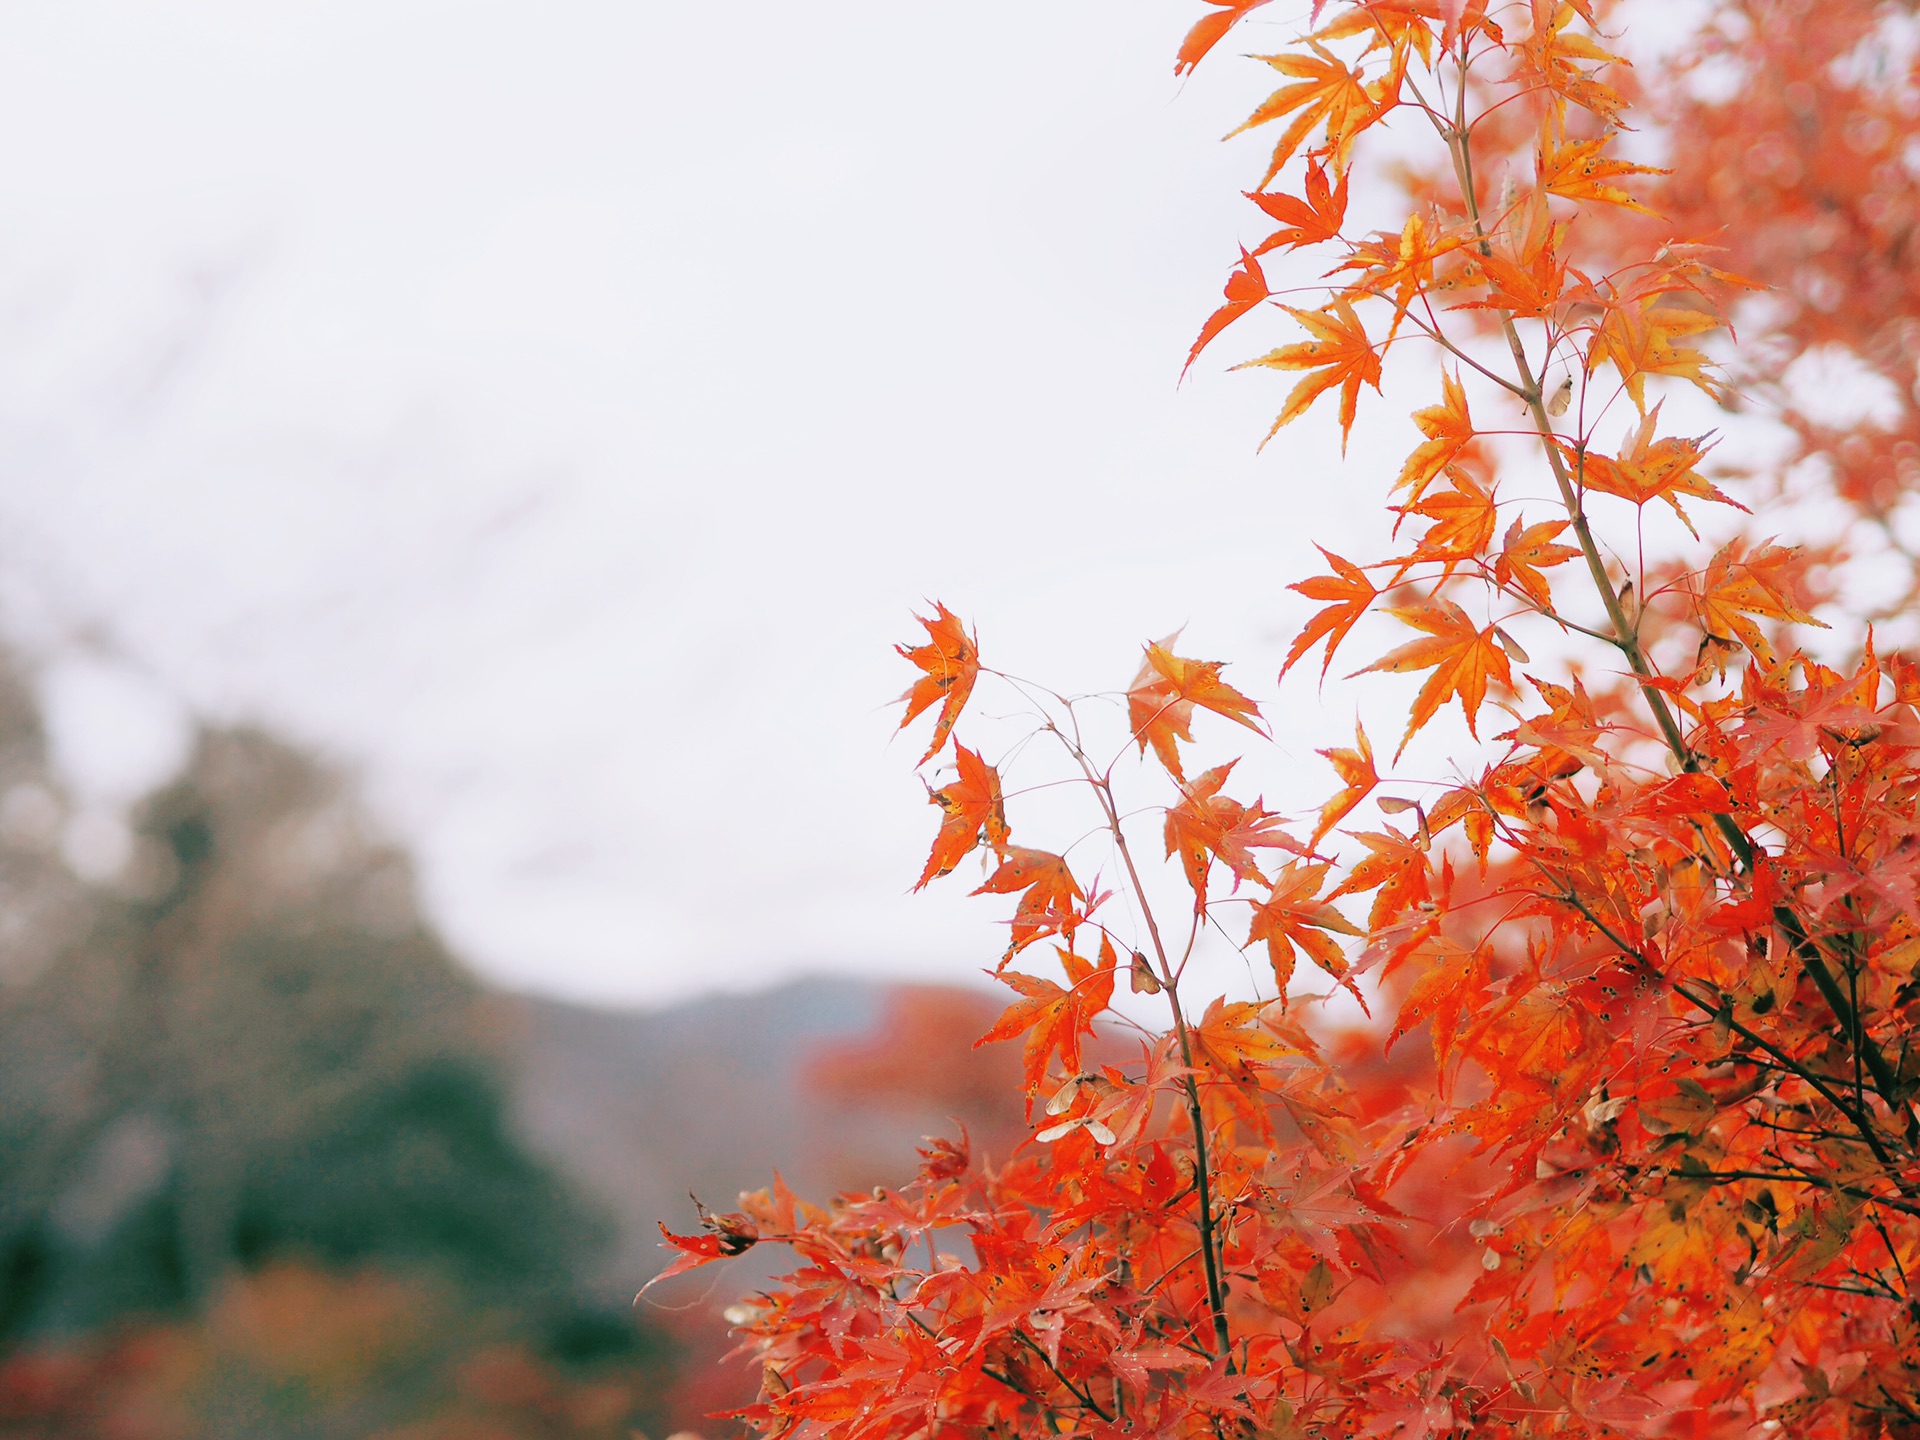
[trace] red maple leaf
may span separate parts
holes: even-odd
[[[1098,964],[1059,946],[1055,947],[1070,984],[1065,988],[1045,979],[1006,969],[997,977],[1024,997],[1010,1006],[988,1032],[974,1046],[1026,1036],[1023,1054],[1023,1080],[1029,1093],[1043,1085],[1050,1059],[1057,1053],[1069,1076],[1081,1071],[1081,1037],[1094,1033],[1093,1020],[1107,1009],[1113,993],[1117,957],[1110,941],[1103,936]]]
[[[942,704],[930,745],[919,763],[923,764],[942,748],[971,692],[980,670],[976,640],[965,633],[959,619],[937,601],[935,617],[918,617],[929,633],[929,642],[919,646],[896,645],[896,651],[925,673],[901,697],[908,707],[900,725],[903,729],[935,702]]]
[[[938,790],[929,789],[929,800],[942,810],[943,818],[926,865],[914,889],[921,889],[933,879],[947,874],[984,839],[995,854],[1004,854],[1009,833],[998,771],[965,746],[956,745],[957,780]]]

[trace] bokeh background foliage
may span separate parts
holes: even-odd
[[[409,859],[379,835],[343,775],[260,729],[200,727],[183,772],[133,810],[130,852],[110,880],[82,880],[67,857],[75,807],[56,770],[29,674],[0,656],[0,1436],[177,1440],[205,1436],[586,1436],[672,1433],[750,1395],[751,1376],[715,1363],[728,1346],[720,1298],[697,1287],[664,1306],[632,1307],[633,1290],[657,1268],[655,1218],[687,1209],[686,1188],[725,1198],[778,1167],[821,1189],[874,1184],[924,1131],[961,1121],[1005,1153],[1022,1122],[1003,1056],[971,1049],[993,1002],[968,990],[820,980],[655,1012],[606,1010],[490,990],[462,967],[419,913]]]

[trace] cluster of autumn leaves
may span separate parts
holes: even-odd
[[[1264,735],[1259,709],[1210,663],[1152,644],[1124,699],[1129,741],[1120,755],[1092,754],[1065,699],[1043,704],[1039,737],[1072,765],[1091,804],[1113,890],[1082,883],[1065,854],[1014,845],[999,768],[953,736],[985,668],[975,638],[944,605],[925,621],[904,725],[936,711],[922,766],[950,753],[922,887],[986,852],[980,893],[1014,899],[998,975],[1019,996],[983,1041],[1020,1040],[1035,1136],[1007,1157],[974,1156],[964,1135],[930,1143],[911,1183],[813,1207],[776,1186],[673,1243],[680,1271],[772,1239],[792,1247],[799,1268],[735,1314],[766,1383],[744,1420],[765,1435],[871,1440],[947,1435],[1147,1436],[1920,1435],[1920,1053],[1913,1036],[1920,1005],[1920,670],[1899,654],[1822,665],[1795,638],[1813,618],[1804,553],[1767,541],[1646,560],[1646,507],[1735,502],[1699,472],[1709,440],[1663,433],[1656,387],[1676,381],[1722,396],[1704,344],[1738,281],[1689,238],[1618,227],[1646,210],[1620,183],[1650,172],[1611,153],[1625,107],[1595,13],[1582,1],[1354,0],[1269,64],[1286,79],[1242,128],[1280,127],[1254,206],[1281,228],[1243,254],[1188,360],[1245,317],[1283,312],[1307,334],[1249,363],[1299,373],[1274,431],[1336,391],[1343,432],[1395,343],[1425,343],[1439,380],[1388,506],[1398,552],[1364,564],[1326,553],[1329,571],[1292,587],[1317,607],[1285,656],[1288,671],[1324,643],[1323,672],[1364,615],[1384,614],[1414,633],[1364,669],[1425,675],[1408,713],[1408,740],[1457,700],[1470,734],[1497,707],[1497,757],[1464,784],[1383,785],[1367,735],[1326,751],[1340,788],[1302,825],[1231,795],[1232,761],[1190,774],[1196,722],[1207,715]],[[1367,132],[1391,119],[1428,132],[1436,160],[1401,231],[1348,236],[1345,199]],[[1187,881],[1191,914],[1160,916],[1142,874],[1137,811],[1117,794],[1140,770],[1163,786],[1159,844]],[[1194,943],[1213,929],[1267,959],[1273,1000],[1195,999]],[[1338,1031],[1289,994],[1300,955],[1383,1014],[1378,1028]],[[1261,257],[1323,246],[1323,304],[1282,304]],[[1265,0],[1216,0],[1179,53],[1187,70]],[[1134,1038],[1108,1018],[1121,974],[1167,1018]],[[1522,632],[1584,657],[1555,680],[1528,674]],[[1473,391],[1527,416],[1519,442],[1476,424]],[[1620,450],[1596,444],[1602,420],[1632,416]],[[1598,214],[1593,255],[1573,228]]]

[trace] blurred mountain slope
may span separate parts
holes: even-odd
[[[819,977],[754,994],[721,996],[654,1011],[610,1011],[527,997],[495,996],[489,1003],[508,1062],[516,1117],[529,1141],[564,1171],[619,1228],[605,1293],[632,1292],[664,1265],[656,1221],[688,1229],[694,1214],[689,1191],[717,1208],[731,1208],[740,1190],[764,1187],[778,1170],[797,1191],[815,1197],[897,1181],[912,1168],[915,1147],[929,1133],[954,1134],[959,1125],[1003,1156],[1015,1140],[1021,1116],[1003,1071],[1015,1063],[1012,1051],[971,1048],[1000,1008],[986,992],[939,986],[885,986],[866,981]],[[747,1265],[727,1278],[726,1294],[752,1288]]]
[[[811,1053],[822,1043],[863,1033],[875,1025],[882,1008],[882,988],[864,982],[822,979],[798,982],[764,994],[713,998],[657,1011],[610,1011],[530,997],[496,995],[487,1004],[508,1062],[515,1116],[528,1139],[570,1176],[619,1226],[620,1242],[604,1276],[606,1289],[631,1294],[659,1268],[655,1222],[663,1219],[684,1230],[693,1218],[689,1191],[729,1209],[738,1190],[762,1185],[776,1166],[817,1182],[820,1132],[832,1123],[797,1083]]]

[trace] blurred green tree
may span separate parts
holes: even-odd
[[[483,1301],[542,1316],[561,1348],[604,1350],[633,1325],[597,1323],[572,1295],[605,1229],[514,1133],[475,986],[421,919],[406,857],[378,838],[340,776],[257,730],[203,730],[185,773],[135,812],[129,860],[112,883],[90,888],[74,878],[58,854],[64,807],[30,693],[11,665],[0,665],[0,1115],[0,1341],[85,1330],[126,1313],[183,1313],[202,1307],[233,1275],[290,1255],[325,1265],[429,1271]]]

